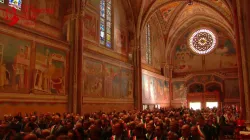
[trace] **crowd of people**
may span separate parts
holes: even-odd
[[[5,115],[4,118],[0,123],[0,140],[169,140],[203,140],[201,139],[210,140],[216,140],[220,139],[221,127],[226,125],[230,125],[234,126],[238,116],[237,113],[234,109],[227,108],[220,111],[215,108],[211,109],[208,108],[200,110],[194,110],[186,108],[160,108],[162,109],[146,110],[142,111],[134,110],[117,112],[119,111],[114,111],[107,113],[101,111],[93,113],[87,113],[83,115],[68,113],[61,114],[57,113],[48,113],[42,114],[32,113],[23,115],[20,113],[14,116],[10,115]],[[233,135],[232,133],[227,135]]]

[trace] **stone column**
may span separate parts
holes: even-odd
[[[81,104],[79,103],[78,102],[78,94],[77,90],[78,76],[78,64],[79,38],[79,24],[80,6],[80,0],[73,0],[72,5],[72,9],[71,26],[70,25],[71,30],[70,45],[71,45],[70,56],[70,67],[69,74],[70,72],[69,85],[69,111],[75,113],[79,113],[78,104]]]
[[[142,75],[141,58],[141,52],[139,40],[138,38],[136,41],[136,46],[133,52],[133,56],[134,60],[133,59],[134,67],[134,96],[135,94],[134,98],[135,108],[139,109],[137,110],[141,110],[143,109],[142,106]]]
[[[239,20],[237,12],[236,0],[233,0],[232,7],[233,5],[233,10],[234,24],[235,36],[236,44],[235,42],[236,48],[237,57],[238,67],[238,75],[240,98],[240,111],[241,109],[240,115],[241,119],[245,119],[246,112],[245,107],[245,103],[244,86],[243,78],[242,63],[242,55],[240,47],[241,47],[240,43],[239,28],[239,24],[238,20]]]
[[[238,22],[238,30],[239,38],[238,40],[240,45],[240,49],[241,55],[242,65],[240,65],[242,68],[243,77],[244,85],[244,99],[241,98],[241,102],[245,101],[245,108],[241,108],[242,111],[246,111],[246,114],[243,119],[246,119],[246,123],[249,127],[250,121],[250,104],[249,99],[250,101],[249,88],[249,77],[250,57],[249,53],[250,51],[249,45],[250,41],[250,26],[249,3],[250,5],[249,0],[233,0],[233,5],[236,5],[237,7],[237,12],[238,18],[237,16]]]

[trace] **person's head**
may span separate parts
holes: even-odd
[[[191,135],[194,136],[199,136],[199,132],[197,126],[192,126],[191,129]]]
[[[30,134],[32,133],[28,134],[24,137],[24,139],[22,140],[37,140],[37,136],[34,134]]]
[[[180,129],[184,124],[184,121],[181,119],[179,119],[178,123]]]
[[[167,136],[168,134],[168,140],[174,140],[178,139],[178,135],[175,133],[171,131],[169,132],[168,132]]]
[[[200,126],[204,126],[205,124],[205,120],[202,116],[198,118],[198,123]]]
[[[146,127],[147,133],[153,133],[155,129],[154,124],[150,123],[148,123]]]
[[[181,129],[181,133],[184,138],[188,138],[190,135],[190,129],[189,125],[183,125]]]
[[[179,129],[178,124],[175,120],[172,120],[170,123],[170,131],[177,133]]]
[[[59,115],[57,113],[54,117],[54,120],[56,124],[59,124],[61,121],[61,119]]]
[[[163,134],[163,125],[157,125],[155,128],[155,133],[157,137],[161,137]]]
[[[2,136],[10,132],[11,130],[9,124],[5,123],[4,123],[0,125],[0,136]]]
[[[66,135],[61,135],[57,137],[56,140],[70,140],[70,138]]]
[[[96,126],[90,129],[90,139],[93,140],[98,140],[102,138],[102,133],[101,128],[100,128]]]
[[[46,129],[45,129],[41,131],[41,134],[43,138],[45,138],[49,136],[50,134],[50,130]]]
[[[144,135],[144,129],[142,124],[142,126],[140,125],[136,125],[134,130],[133,131],[134,136],[139,137],[145,136]]]
[[[32,115],[30,121],[34,123],[35,121],[36,123],[37,117],[33,115],[33,117]]]
[[[83,123],[77,122],[75,127],[76,127],[77,130],[83,129],[82,124]]]
[[[112,132],[113,134],[118,136],[122,134],[123,130],[123,124],[119,123],[115,123],[112,127]]]
[[[24,128],[24,132],[31,132],[36,128],[35,124],[30,122],[31,123],[27,123]]]
[[[65,125],[65,126],[68,130],[72,130],[74,126],[72,122],[71,121],[67,121]]]

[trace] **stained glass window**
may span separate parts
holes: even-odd
[[[0,0],[0,3],[4,3],[4,0]]]
[[[217,41],[216,38],[215,34],[211,31],[207,29],[201,29],[193,33],[189,39],[189,46],[193,52],[197,53],[198,54],[202,55],[206,54],[210,52],[214,49],[215,49]]]
[[[151,49],[151,39],[150,26],[151,25],[147,24],[146,29],[146,62],[149,64],[151,64],[152,60],[151,61],[152,57],[151,59],[152,56]]]
[[[112,40],[112,10],[111,12],[112,1],[110,0],[100,0],[100,44],[105,46],[109,48],[112,48],[112,42],[111,44]]]
[[[21,8],[22,0],[9,0],[9,6],[16,8],[16,9],[21,10]]]

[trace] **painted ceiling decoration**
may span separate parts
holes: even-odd
[[[215,27],[226,34],[230,38],[234,41],[233,20],[233,16],[231,8],[230,2],[223,0],[158,0],[152,1],[148,2],[152,4],[149,6],[144,6],[148,10],[143,9],[141,25],[141,29],[143,29],[148,21],[152,20],[151,16],[152,17],[157,16],[164,38],[165,43],[165,47],[164,54],[161,59],[162,63],[171,63],[172,55],[171,53],[175,51],[176,44],[182,36],[191,30],[207,27]],[[212,50],[215,48],[211,48],[211,52]]]

